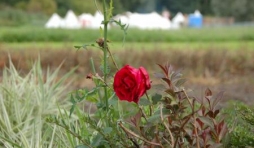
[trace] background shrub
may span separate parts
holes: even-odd
[[[241,148],[248,147],[248,146],[253,147],[254,145],[254,109],[250,107],[243,103],[239,102],[235,102],[230,104],[226,110],[224,110],[227,115],[228,115],[226,119],[227,123],[231,130],[229,133],[229,147]]]
[[[18,27],[16,26],[32,25],[43,26],[47,19],[46,15],[45,15],[41,13],[30,13],[17,9],[5,8],[0,10],[0,26],[12,26]]]

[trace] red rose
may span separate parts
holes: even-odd
[[[126,101],[138,103],[139,100],[142,95],[151,87],[150,82],[149,76],[146,70],[142,67],[141,67],[138,69],[132,67],[128,65],[125,66],[117,72],[114,78],[114,85],[113,83],[114,90],[116,94],[119,98],[121,100],[126,100]]]

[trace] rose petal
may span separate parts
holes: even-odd
[[[151,88],[151,84],[149,76],[146,70],[144,69],[146,68],[140,67],[139,69],[141,72],[145,80],[146,90],[147,88],[147,90]]]

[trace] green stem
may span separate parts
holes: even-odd
[[[90,61],[92,69],[94,75],[96,75],[97,72],[96,71],[93,59],[91,56]],[[96,87],[100,86],[99,85],[99,81],[98,80],[94,80]],[[98,92],[99,99],[102,100],[102,96],[101,95],[100,90],[96,91]]]
[[[103,4],[104,20],[104,42],[103,46],[104,45],[103,49],[104,55],[103,60],[104,58],[104,82],[107,83],[107,65],[108,67],[107,58],[107,51],[108,53],[107,48],[107,27],[108,23],[107,14],[106,4],[105,0],[103,0]],[[104,89],[105,99],[106,110],[108,113],[109,108],[108,103],[108,97],[107,88],[105,85]]]
[[[149,105],[149,116],[152,116],[153,108],[152,110],[152,105]],[[147,91],[145,94],[149,102],[150,102],[150,99],[147,93]]]
[[[109,48],[107,48],[109,54],[111,58],[113,63],[115,66],[118,71],[119,69],[115,60]]]
[[[96,71],[94,63],[92,56],[90,59],[90,63],[92,68],[93,73],[96,74]]]

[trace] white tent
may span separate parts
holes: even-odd
[[[103,19],[104,19],[102,14],[101,13],[97,11],[94,16],[94,19],[92,23],[92,28],[96,28],[96,29],[100,27],[103,27],[102,23]]]
[[[81,26],[81,24],[80,24],[78,19],[74,12],[71,10],[69,10],[66,15],[64,19],[64,28],[75,29],[80,28]]]
[[[130,28],[149,29],[170,29],[171,27],[171,23],[169,19],[165,18],[157,13],[155,12],[143,14],[137,13],[132,13],[128,12],[124,15],[119,15],[115,16],[116,21],[121,20],[122,23],[125,24],[129,25]]]
[[[99,12],[96,12],[94,16],[90,14],[86,13],[84,13],[77,17],[73,11],[71,10],[69,10],[66,14],[66,15],[63,20],[59,15],[56,14],[56,13],[52,15],[52,16],[49,20],[45,26],[47,28],[59,28],[76,29],[83,27],[84,28],[94,28],[98,29],[99,27],[103,27],[102,23],[103,19],[103,15]]]
[[[58,28],[63,27],[63,19],[56,13],[54,13],[50,18],[45,25],[46,28]]]
[[[79,22],[81,25],[81,27],[86,28],[93,28],[93,22],[95,18],[91,14],[87,13],[85,13],[81,14],[78,18]]]
[[[178,23],[176,24],[184,23],[186,21],[184,15],[180,12],[179,11],[173,19],[172,18],[172,23]]]
[[[157,13],[155,12],[151,12],[153,13],[141,14],[137,13],[133,13],[133,14],[129,16],[129,27],[134,27],[142,29],[170,29],[171,25],[171,24],[170,20],[163,17]]]
[[[186,18],[184,16],[181,12],[178,12],[174,18],[172,20],[172,27],[175,29],[182,27],[180,26],[182,25],[186,22]]]
[[[202,17],[202,15],[199,10],[195,10],[194,12],[194,16],[198,17]]]

